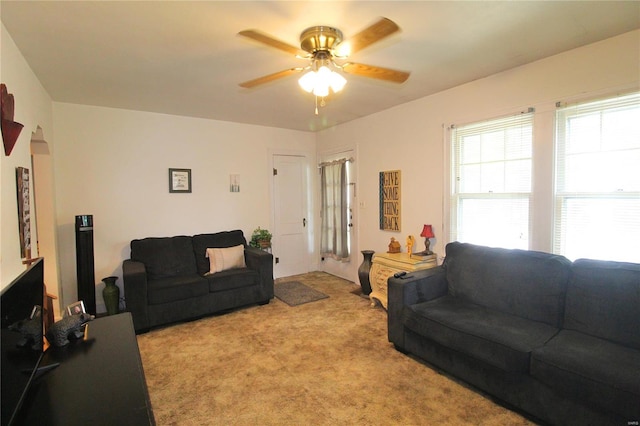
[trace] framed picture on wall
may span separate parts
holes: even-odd
[[[27,259],[31,258],[31,240],[30,217],[30,188],[29,169],[22,167],[17,167],[16,170],[17,192],[18,211],[19,221],[19,230],[21,257]]]
[[[169,193],[192,193],[191,169],[185,169],[169,168]]]

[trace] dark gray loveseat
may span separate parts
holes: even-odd
[[[123,262],[123,276],[126,308],[132,313],[135,332],[147,331],[151,327],[194,318],[252,304],[267,304],[274,296],[273,269],[273,258],[270,253],[248,246],[241,230],[196,235],[138,239],[131,241],[131,257]],[[246,267],[229,269],[209,275],[210,262],[206,255],[208,248],[226,248],[244,245],[244,259]]]
[[[388,338],[400,351],[413,354],[515,407],[551,424],[627,425],[640,420],[640,264],[586,260],[571,262],[562,256],[530,251],[497,249],[455,242],[447,245],[445,262],[442,267],[411,273],[408,279],[390,278],[388,284]]]

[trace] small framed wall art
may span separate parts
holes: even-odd
[[[19,222],[19,236],[21,255],[22,258],[27,259],[31,259],[31,240],[30,217],[30,178],[29,169],[22,167],[16,167],[17,193],[18,212]]]
[[[191,169],[187,169],[169,168],[169,193],[191,193],[192,191]]]
[[[230,192],[234,192],[235,193],[240,192],[240,175],[238,174],[231,174],[230,177]]]

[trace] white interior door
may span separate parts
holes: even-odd
[[[307,231],[309,222],[307,205],[306,201],[307,197],[306,158],[302,156],[286,155],[273,155],[274,171],[273,179],[274,201],[274,226],[272,252],[275,260],[274,273],[275,278],[290,276],[309,272],[309,255]]]

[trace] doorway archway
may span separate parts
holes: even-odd
[[[55,319],[61,318],[60,302],[62,298],[58,267],[57,238],[55,214],[55,200],[53,163],[49,143],[45,140],[42,128],[38,126],[36,131],[32,133],[30,147],[33,188],[34,194],[33,198],[34,202],[32,212],[35,216],[35,231],[36,241],[34,241],[38,256],[45,258],[45,281],[48,293],[58,298],[53,302]]]

